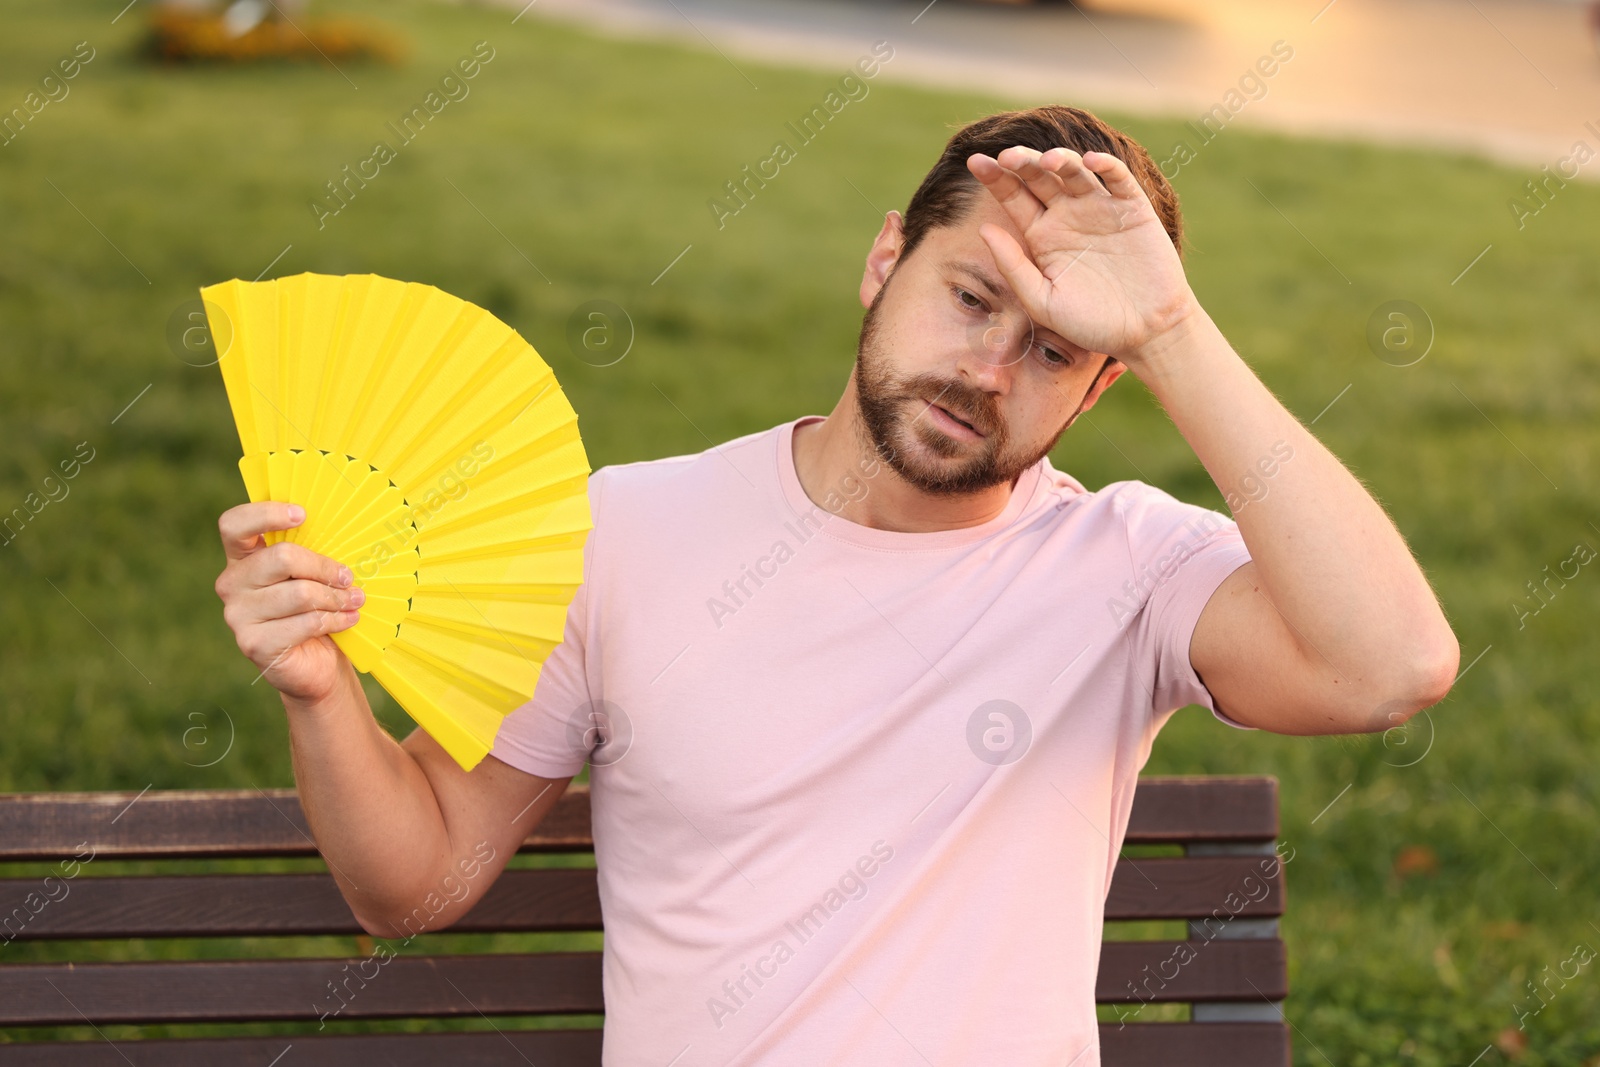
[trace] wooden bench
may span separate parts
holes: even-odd
[[[294,790],[0,794],[0,925],[0,1027],[11,1040],[0,1056],[10,1066],[272,1064],[292,1045],[281,1067],[361,1063],[598,1065],[602,1038],[599,1029],[512,1029],[492,1017],[599,1014],[603,1011],[600,952],[540,952],[374,956],[41,962],[15,962],[19,942],[84,939],[364,936],[324,866],[307,873],[194,873],[195,861],[255,857],[317,857]],[[1186,940],[1106,940],[1099,964],[1097,998],[1121,1019],[1100,1024],[1105,1067],[1161,1064],[1194,1067],[1289,1067],[1291,1042],[1278,1004],[1287,994],[1286,958],[1277,925],[1284,903],[1281,861],[1274,851],[1278,830],[1277,782],[1271,778],[1144,778],[1136,794],[1125,844],[1182,846],[1163,856],[1122,857],[1106,905],[1106,919],[1187,921]],[[419,933],[412,948],[461,932],[599,931],[602,923],[594,867],[587,867],[507,869],[473,910],[445,933]],[[32,1041],[25,1027],[173,1023],[263,1022],[307,1023],[289,1035],[130,1040]],[[351,995],[338,1019],[488,1019],[494,1030],[425,1033],[318,1033],[319,1009],[340,982]],[[588,789],[573,786],[520,852],[591,853]],[[1145,1022],[1146,1003],[1193,1005],[1188,1022]],[[158,873],[101,875],[95,865],[124,860],[161,860]],[[52,876],[15,877],[4,864],[56,862]]]

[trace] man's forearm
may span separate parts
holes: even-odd
[[[433,872],[447,869],[451,858],[447,829],[430,785],[420,765],[376,722],[354,668],[346,663],[339,688],[326,701],[310,706],[288,697],[283,698],[289,723],[292,764],[300,801],[317,844],[349,904],[363,923],[379,923],[418,904]]]
[[[1268,391],[1197,302],[1181,324],[1140,353],[1130,354],[1130,366],[1156,396],[1229,502],[1267,597],[1290,625],[1308,660],[1322,662],[1355,692],[1427,693],[1453,677],[1460,649],[1426,579],[1391,520],[1360,482]]]

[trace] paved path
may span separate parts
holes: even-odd
[[[1197,119],[1217,104],[1229,109],[1228,124],[1460,148],[1535,169],[1570,156],[1576,141],[1585,141],[1598,157],[1578,173],[1600,180],[1600,55],[1580,4],[1541,0],[1098,0],[1081,8],[1062,3],[1010,6],[958,0],[669,0],[534,0],[497,0],[523,10],[518,21],[547,18],[577,21],[605,32],[677,38],[721,52],[729,64],[730,89],[750,89],[741,59],[752,57],[844,71],[878,39],[887,39],[896,52],[879,76],[935,86],[988,89],[1024,105],[1049,101]],[[1253,83],[1246,74],[1281,40],[1293,54],[1272,76]]]

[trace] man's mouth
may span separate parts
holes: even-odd
[[[977,437],[985,436],[981,430],[969,419],[954,411],[942,405],[928,402],[929,409]]]

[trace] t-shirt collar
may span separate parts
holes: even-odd
[[[1045,480],[1043,476],[1049,461],[1045,456],[1021,474],[1004,509],[995,517],[978,525],[939,531],[921,532],[892,531],[865,526],[845,519],[821,502],[812,501],[800,483],[794,461],[794,431],[798,425],[824,420],[825,416],[813,414],[799,417],[780,426],[776,435],[778,477],[786,502],[798,518],[812,513],[824,533],[838,540],[868,548],[911,550],[948,548],[972,544],[987,538],[1011,525],[1026,509]],[[859,483],[870,487],[875,479],[885,477],[891,468],[879,461],[873,475],[858,474]],[[848,498],[852,485],[840,485],[835,491],[839,507]]]

